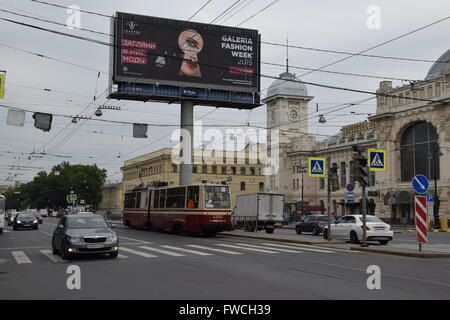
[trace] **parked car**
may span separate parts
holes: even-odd
[[[38,221],[34,213],[29,212],[22,213],[24,212],[19,212],[13,220],[12,222],[13,230],[23,229],[26,228],[30,228],[36,230],[38,229]]]
[[[304,232],[310,232],[314,235],[318,236],[319,235],[323,232],[323,228],[328,225],[328,216],[326,215],[311,215],[309,216],[297,223],[295,229],[297,234],[301,234]],[[334,216],[330,217],[332,224],[336,220]]]
[[[349,215],[341,218],[331,225],[331,235],[333,239],[338,239],[349,240],[353,243],[358,243],[363,237],[363,215]],[[387,245],[393,238],[394,233],[392,227],[377,217],[368,215],[366,218],[366,229],[367,241],[377,241],[382,245]],[[323,232],[323,236],[326,240],[328,237],[328,226],[325,226]]]
[[[117,258],[119,250],[119,241],[117,235],[113,232],[108,224],[102,216],[91,213],[82,213],[75,215],[66,215],[61,218],[53,234],[52,243],[53,254],[60,254],[62,258],[66,260],[76,254],[108,254],[112,258]]]

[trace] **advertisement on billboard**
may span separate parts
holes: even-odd
[[[254,30],[197,23],[123,13],[116,13],[114,24],[113,82],[124,82],[142,84],[150,84],[155,83],[182,87],[187,86],[197,88],[227,90],[232,90],[240,92],[259,93],[260,53],[260,44],[258,31]],[[188,95],[196,95],[196,92],[184,92]]]

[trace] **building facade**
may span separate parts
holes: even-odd
[[[248,147],[245,151],[239,152],[223,152],[223,160],[221,165],[218,161],[216,165],[213,159],[203,156],[201,150],[194,151],[194,158],[199,159],[203,159],[203,164],[198,164],[193,166],[193,184],[200,184],[205,183],[226,185],[230,186],[232,208],[234,208],[236,201],[236,196],[246,194],[261,192],[265,192],[265,177],[263,173],[264,166],[252,153]],[[180,166],[174,163],[172,159],[172,149],[166,148],[126,161],[122,169],[123,175],[123,192],[129,191],[141,184],[145,185],[161,182],[167,183],[169,187],[175,187],[179,185]]]
[[[354,180],[352,170],[353,153],[352,146],[360,146],[370,148],[387,150],[387,171],[370,173],[370,185],[367,189],[368,195],[368,213],[373,214],[393,224],[414,224],[414,192],[412,188],[412,180],[415,175],[422,174],[430,179],[430,193],[435,193],[435,181],[440,202],[436,207],[439,217],[447,221],[450,216],[450,49],[433,65],[425,79],[408,85],[394,88],[391,81],[382,81],[377,91],[377,110],[375,115],[370,117],[365,122],[343,127],[338,135],[322,141],[308,134],[308,127],[304,119],[308,119],[307,103],[314,98],[308,96],[306,87],[302,83],[289,81],[296,76],[288,73],[280,76],[288,81],[277,80],[268,91],[268,96],[264,101],[267,105],[267,124],[271,130],[280,129],[280,150],[279,157],[280,169],[277,174],[267,177],[267,185],[270,191],[285,194],[287,203],[296,212],[303,201],[325,213],[329,211],[339,216],[352,213],[357,214],[361,212],[361,187]],[[304,171],[309,157],[318,157],[329,158],[328,166],[337,168],[340,188],[328,197],[327,178],[320,179],[308,177]],[[346,187],[349,183],[355,185],[355,204],[346,204]],[[298,110],[295,114],[292,110]]]
[[[123,188],[122,183],[114,183],[112,184],[107,184],[102,187],[102,201],[99,210],[105,212],[123,212]]]

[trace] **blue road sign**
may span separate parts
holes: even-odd
[[[347,203],[351,204],[355,203],[355,193],[353,192],[347,192]]]
[[[433,194],[428,194],[427,197],[427,202],[435,202],[435,195]]]
[[[418,175],[416,176],[415,176],[412,182],[413,187],[415,191],[416,192],[420,194],[424,194],[428,191],[429,187],[429,182],[428,178],[422,175]]]
[[[354,191],[355,187],[353,184],[348,184],[347,186],[347,190],[350,192]]]
[[[327,172],[326,167],[326,159],[324,158],[309,158],[308,161],[308,176],[311,177],[326,177]]]

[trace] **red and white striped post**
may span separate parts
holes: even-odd
[[[415,196],[415,219],[417,238],[419,245],[419,251],[422,252],[422,244],[427,243],[428,241],[428,233],[427,222],[428,218],[427,213],[427,196]]]

